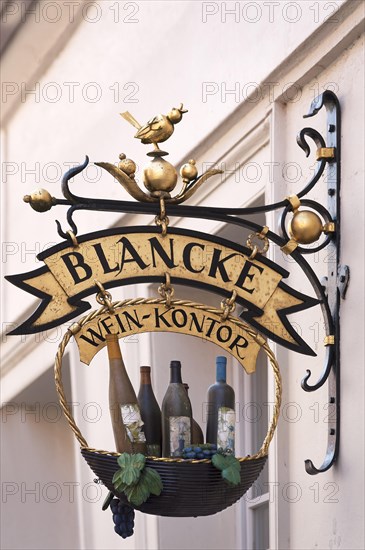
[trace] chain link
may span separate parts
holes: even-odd
[[[158,292],[165,301],[166,305],[166,307],[170,307],[172,298],[174,295],[174,289],[171,284],[171,280],[170,275],[169,273],[165,273],[165,283],[162,283],[158,288]]]
[[[169,219],[166,215],[166,211],[164,198],[162,196],[160,199],[160,214],[156,215],[155,220],[156,225],[161,226],[162,230],[162,237],[166,236],[169,223]]]
[[[114,313],[114,309],[112,306],[112,297],[110,293],[104,289],[103,285],[97,280],[94,280],[95,285],[99,288],[100,292],[96,295],[96,301],[101,305],[107,307],[110,313]]]
[[[234,289],[230,298],[225,298],[227,299],[222,300],[221,305],[222,310],[223,310],[221,318],[223,322],[224,321],[228,318],[229,315],[235,311],[236,305],[235,301],[237,296],[237,293]]]
[[[248,259],[254,259],[258,253],[263,254],[267,252],[269,248],[269,241],[266,235],[269,230],[268,226],[264,226],[260,232],[252,233],[248,236],[246,243],[247,247],[252,251]],[[264,245],[261,249],[255,244],[253,244],[252,239],[256,237],[262,241],[264,241]]]

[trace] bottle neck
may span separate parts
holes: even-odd
[[[170,367],[170,383],[182,383],[181,372],[181,363],[177,361],[172,361]]]
[[[118,338],[116,334],[109,334],[107,335],[106,336],[106,340],[108,352],[109,361],[116,360],[122,360],[122,356],[118,341]]]
[[[226,364],[222,363],[217,363],[216,366],[216,381],[226,383]]]
[[[143,385],[147,385],[151,386],[151,376],[150,371],[151,371],[150,367],[140,367],[140,382],[141,386]]]

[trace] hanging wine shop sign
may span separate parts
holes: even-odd
[[[117,228],[88,234],[78,237],[78,246],[72,246],[68,241],[52,247],[38,255],[38,259],[44,262],[45,266],[31,272],[5,277],[12,283],[43,300],[38,308],[25,323],[13,330],[11,334],[24,334],[37,332],[55,327],[81,314],[91,307],[83,298],[98,291],[94,280],[98,281],[106,288],[148,282],[164,282],[166,272],[170,274],[172,284],[185,284],[230,297],[235,290],[237,294],[236,303],[244,307],[240,317],[273,340],[292,350],[309,355],[316,355],[293,328],[287,318],[288,314],[315,306],[318,301],[291,288],[281,280],[290,274],[277,264],[260,255],[260,259],[250,259],[251,250],[215,236],[184,229],[171,228],[164,238],[159,227],[141,227]]]

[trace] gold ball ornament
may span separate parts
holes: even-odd
[[[306,210],[296,211],[293,215],[288,228],[290,237],[294,239],[301,244],[310,244],[318,240],[323,230],[323,225],[319,216],[314,212]]]
[[[175,188],[177,181],[177,172],[173,165],[166,161],[161,157],[155,157],[146,167],[143,172],[144,176],[143,181],[145,186],[152,195],[159,196],[164,193],[169,193]]]
[[[197,178],[198,171],[195,165],[196,163],[195,159],[190,159],[189,161],[180,168],[180,174],[183,179],[183,181],[187,181],[188,182],[193,180]]]
[[[119,156],[120,161],[117,167],[131,178],[133,179],[135,177],[136,165],[134,161],[130,159],[127,159],[125,154],[121,153]]]
[[[23,198],[24,202],[29,203],[34,210],[38,212],[45,212],[51,209],[54,203],[54,199],[47,190],[42,188],[35,190],[29,195],[25,195]]]

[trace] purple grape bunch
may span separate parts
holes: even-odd
[[[194,459],[198,460],[205,459],[210,459],[213,455],[217,453],[217,444],[204,443],[206,444],[192,445],[184,448],[181,456],[185,459]]]
[[[114,527],[114,531],[124,539],[129,537],[133,535],[134,531],[134,522],[135,512],[133,508],[127,504],[123,503],[117,498],[113,498],[110,504],[110,506],[113,516]]]

